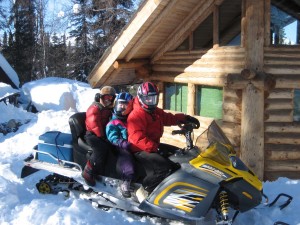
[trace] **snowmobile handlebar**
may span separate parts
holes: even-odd
[[[184,135],[186,139],[186,146],[185,150],[189,150],[193,148],[194,147],[193,143],[192,136],[193,129],[197,129],[198,128],[196,124],[192,123],[187,123],[183,124],[179,124],[180,130],[174,130],[172,131],[172,135],[181,134],[179,135]]]
[[[172,131],[172,135],[180,134],[185,135],[185,133],[189,132],[193,132],[193,130],[198,128],[196,124],[189,122],[190,123],[180,124],[178,125],[180,129],[181,130],[174,130]]]

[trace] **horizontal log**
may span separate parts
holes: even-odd
[[[279,52],[281,53],[275,52],[265,52],[264,54],[264,58],[265,60],[272,59],[292,59],[290,60],[298,59],[300,56],[300,52],[290,53],[292,52]]]
[[[237,58],[219,58],[221,57],[215,58],[200,58],[202,59],[197,58],[193,58],[189,57],[191,58],[167,58],[161,59],[155,62],[154,65],[194,65],[200,67],[198,66],[213,67],[217,67],[221,65],[224,65],[230,67],[234,67],[238,66],[243,67],[244,63],[243,59]]]
[[[271,161],[267,160],[265,163],[265,170],[270,172],[271,171],[291,171],[289,172],[295,171],[300,172],[300,160],[289,160],[275,161]]]
[[[126,69],[137,68],[142,66],[145,65],[149,65],[149,60],[145,59],[140,59],[136,60],[132,60],[128,62],[127,62],[123,60],[118,60],[113,63],[113,67],[116,69],[121,69],[119,68]]]
[[[281,76],[275,75],[276,83],[275,88],[284,88],[299,89],[300,87],[300,74],[296,76],[279,75]]]
[[[288,116],[284,116],[276,115],[265,114],[264,121],[267,122],[291,122],[293,121],[293,117],[286,115]]]
[[[296,152],[300,151],[300,149],[299,145],[295,144],[271,144],[265,143],[264,147],[265,151],[283,151]]]
[[[241,123],[241,117],[237,117],[233,114],[229,114],[223,113],[223,115],[222,120],[226,122],[237,123]]]
[[[167,59],[169,60],[163,59],[163,60],[159,60],[154,63],[154,65],[184,65],[188,66],[192,64],[199,59]]]
[[[266,143],[273,144],[300,144],[300,133],[269,133],[265,132],[265,138],[264,142]]]
[[[264,68],[264,72],[267,73],[275,75],[278,74],[296,75],[300,75],[300,66],[288,65],[265,65]]]
[[[284,67],[288,66],[288,65],[292,66],[295,65],[300,66],[300,54],[298,58],[268,58],[266,59],[265,57],[264,62],[265,66],[269,67],[276,66],[284,65]]]
[[[210,49],[194,50],[185,50],[169,51],[164,54],[165,55],[171,55],[188,54],[202,54],[215,52],[219,54],[224,53],[244,53],[245,51],[246,50],[242,47],[238,46],[221,46],[223,47],[213,48],[215,49],[208,48]]]
[[[244,58],[232,57],[211,57],[213,58],[206,57],[202,57],[202,58],[195,61],[192,65],[199,66],[204,66],[209,67],[207,66],[213,67],[217,67],[222,66],[231,68],[232,67],[241,67],[241,70],[244,66]]]
[[[273,161],[280,160],[300,160],[300,150],[297,152],[291,151],[285,150],[287,151],[265,151],[266,155],[265,159],[270,160],[275,160]]]
[[[223,91],[224,89],[223,94],[224,98],[236,98],[241,100],[242,96],[242,91],[240,90],[231,89],[227,87],[224,87]]]
[[[286,45],[284,46],[272,46],[264,47],[264,51],[268,53],[269,52],[279,52],[277,53],[286,52],[292,53],[295,52],[300,52],[300,46],[290,45],[291,46]]]
[[[265,110],[265,114],[266,113],[270,115],[286,116],[292,116],[293,114],[293,109],[285,109],[275,110],[271,109],[269,110]]]
[[[300,133],[300,122],[282,123],[284,122],[275,122],[271,123],[267,122],[265,124],[265,132],[274,133]]]
[[[161,73],[155,72],[151,75],[151,79],[154,80],[165,82],[185,83],[191,83],[199,85],[205,85],[223,87],[225,84],[226,80],[225,75],[227,74],[223,73],[215,73],[215,77],[202,77],[203,73],[200,74],[196,73]]]
[[[268,99],[293,99],[294,95],[293,94],[293,90],[291,89],[276,89],[276,88],[272,90],[269,94]]]
[[[225,115],[237,117],[237,119],[241,119],[241,110],[238,106],[228,107],[231,105],[226,105],[224,106],[223,107],[223,115]]]
[[[294,106],[294,103],[292,99],[267,99],[265,102],[265,109],[271,110],[288,109],[293,110]]]
[[[223,103],[223,109],[224,109],[235,111],[239,111],[240,113],[241,109],[241,101],[236,101],[236,99],[233,100],[235,101],[229,101],[228,97]]]
[[[272,181],[276,180],[281,177],[286,177],[290,179],[300,179],[300,173],[297,171],[287,171],[289,172],[285,171],[265,171],[264,177],[264,181]]]
[[[195,61],[201,58],[204,55],[166,55],[162,56],[159,60],[155,61],[154,65],[155,64],[161,62],[159,61],[178,60],[193,60]]]
[[[191,73],[238,73],[241,71],[242,67],[241,65],[220,65],[212,67],[213,66],[201,65],[191,65],[181,64],[173,65],[169,64],[161,65],[156,64],[151,68],[156,72],[176,72],[180,73],[184,72]]]
[[[234,89],[243,89],[250,83],[252,83],[256,88],[265,90],[266,91],[270,91],[275,88],[276,82],[276,78],[273,76],[268,74],[262,73],[258,74],[255,78],[250,80],[250,82],[248,79],[244,79],[240,74],[236,73],[232,73],[230,74],[229,75],[228,73],[226,86],[229,88]]]
[[[210,50],[208,49],[204,49],[202,50],[194,50],[190,51],[186,50],[170,51],[165,53],[163,57],[166,56],[182,55],[201,55],[205,54]]]

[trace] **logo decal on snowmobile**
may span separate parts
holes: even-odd
[[[230,178],[230,175],[229,175],[214,167],[207,164],[204,164],[200,166],[199,169],[209,173],[220,178],[221,179],[226,179]]]
[[[173,192],[169,195],[163,200],[163,203],[171,205],[179,209],[189,212],[191,212],[196,205],[205,198],[207,194],[202,192],[199,192],[194,190],[182,188],[183,189],[178,189]]]
[[[160,199],[167,195],[167,196],[162,202],[162,203],[167,204],[179,209],[183,210],[187,212],[191,212],[195,206],[207,196],[208,190],[188,183],[180,182],[175,182],[162,191],[156,198],[153,202],[157,205],[159,205],[159,203]],[[169,192],[172,188],[174,190],[170,192]]]

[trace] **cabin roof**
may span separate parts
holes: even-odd
[[[177,0],[145,0],[140,6],[129,22],[123,29],[115,41],[105,52],[93,69],[88,78],[90,85],[94,88],[106,85],[117,85],[138,83],[142,82],[142,76],[136,76],[137,70],[141,73],[147,73],[149,66],[161,57],[165,52],[175,50],[189,35],[200,24],[213,12],[215,5],[221,5],[225,0],[187,0],[183,1]],[[222,22],[230,24],[235,21],[240,21],[240,15],[236,14],[236,7],[241,7],[241,0],[230,0],[230,7],[225,8],[220,15]],[[300,0],[286,0],[284,4],[279,0],[272,0],[272,3],[286,11],[291,7],[299,7]],[[232,28],[228,34],[232,38],[236,33]],[[287,6],[286,2],[290,3]]]

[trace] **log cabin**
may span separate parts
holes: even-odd
[[[300,0],[145,0],[115,41],[106,51],[93,69],[88,78],[90,85],[94,88],[99,88],[105,85],[135,84],[144,81],[153,81],[158,85],[160,92],[159,106],[172,112],[182,112],[195,116],[200,120],[201,128],[195,132],[195,138],[206,129],[212,120],[217,120],[237,150],[242,160],[263,180],[273,180],[279,177],[300,178],[300,20]],[[180,146],[184,146],[184,139],[170,135],[173,128],[166,128],[162,141]]]

